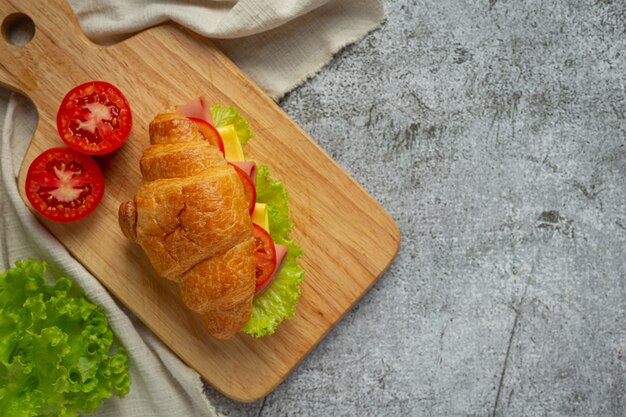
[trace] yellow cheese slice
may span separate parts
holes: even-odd
[[[245,160],[242,148],[238,138],[236,132],[234,125],[226,125],[228,126],[218,127],[217,129],[223,141],[224,145],[225,155],[225,159],[229,161],[236,162]]]
[[[267,205],[263,203],[255,203],[255,208],[252,215],[252,222],[262,227],[266,231],[270,234],[269,225],[269,221],[268,214]]]

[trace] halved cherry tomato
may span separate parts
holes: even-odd
[[[66,94],[57,113],[57,129],[63,141],[71,148],[80,152],[93,155],[99,155],[109,153],[120,147],[127,139],[132,127],[132,117],[129,103],[119,89],[109,83],[101,81],[91,81],[75,87]]]
[[[229,163],[235,170],[239,176],[243,184],[246,195],[249,202],[249,212],[251,216],[254,211],[256,200],[256,189],[254,184],[251,179],[242,169],[231,163]]]
[[[256,287],[257,289],[261,288],[272,275],[276,267],[276,252],[274,243],[271,237],[264,229],[253,223],[253,236],[255,240],[256,248],[254,253],[256,260]]]
[[[93,211],[99,205],[104,193],[104,179],[100,168],[92,158],[68,148],[53,148],[47,150],[35,158],[28,169],[25,188],[27,197],[34,209],[48,219],[53,221],[65,223],[81,219]]]
[[[187,117],[191,120],[195,122],[200,132],[207,141],[213,145],[218,147],[222,154],[225,155],[225,150],[223,141],[217,129],[209,123],[201,119],[193,117]]]

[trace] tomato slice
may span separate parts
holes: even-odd
[[[231,163],[229,163],[235,170],[239,176],[243,184],[246,195],[249,202],[249,212],[251,216],[254,212],[256,200],[256,188],[249,175],[246,174],[242,169],[235,165]]]
[[[57,115],[57,129],[63,141],[71,148],[80,152],[93,155],[99,155],[109,153],[120,147],[127,139],[132,127],[132,116],[129,103],[120,90],[111,84],[103,81],[91,81],[75,87],[66,94],[59,108]]]
[[[213,145],[218,147],[222,154],[225,155],[225,150],[223,141],[219,133],[215,127],[209,123],[201,119],[193,117],[189,117],[187,118],[195,122],[200,132],[207,141]]]
[[[264,229],[253,223],[253,235],[256,245],[255,253],[256,263],[256,289],[261,288],[272,275],[276,267],[276,252],[274,243],[271,237]]]
[[[34,209],[47,219],[62,223],[71,222],[81,219],[93,211],[101,202],[104,192],[104,179],[100,168],[92,158],[68,148],[53,148],[47,150],[35,158],[28,169],[25,188],[27,197]]]

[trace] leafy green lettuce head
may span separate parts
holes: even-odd
[[[33,416],[75,416],[97,410],[105,398],[115,395],[122,397],[129,391],[130,383],[127,355],[123,346],[117,344],[102,309],[92,303],[66,278],[61,278],[53,285],[47,285],[44,276],[45,264],[32,259],[16,262],[16,267],[8,270],[0,275],[0,416],[28,417]]]
[[[288,246],[288,253],[281,269],[271,286],[260,296],[254,300],[251,318],[243,328],[243,331],[256,337],[261,337],[273,333],[278,325],[284,320],[292,317],[295,311],[297,302],[300,296],[300,288],[299,283],[304,279],[304,273],[297,259],[302,256],[302,250],[289,237],[293,224],[290,219],[288,201],[288,192],[282,183],[272,180],[268,166],[259,166],[256,180],[257,202],[267,204],[270,230],[270,234],[276,244]]]

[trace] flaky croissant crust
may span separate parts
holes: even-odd
[[[142,247],[157,272],[162,276],[178,284],[182,301],[188,308],[203,315],[207,331],[216,338],[226,339],[235,335],[250,318],[255,286],[255,242],[252,236],[252,224],[242,183],[232,166],[227,164],[218,148],[203,140],[194,122],[181,115],[173,113],[160,113],[150,124],[150,145],[144,152],[140,162],[140,166],[144,182],[136,193],[134,200],[122,203],[119,210],[119,222],[124,235]]]

